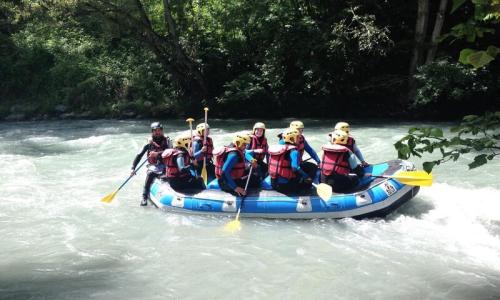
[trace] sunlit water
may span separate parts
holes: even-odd
[[[444,165],[435,170],[435,184],[430,188],[423,188],[418,196],[385,219],[355,221],[351,219],[298,221],[242,219],[242,232],[230,235],[222,230],[229,218],[164,213],[151,206],[139,207],[144,170],[122,190],[110,205],[98,201],[117,187],[127,178],[134,155],[146,141],[149,123],[145,121],[75,121],[71,122],[0,123],[0,299],[160,299],[173,298],[214,299],[218,298],[291,299],[498,299],[500,294],[500,163],[498,159],[481,168],[469,171],[465,165],[471,158],[467,157],[458,164]],[[394,142],[413,124],[351,121],[352,131],[368,162],[379,162],[395,158]],[[252,121],[210,121],[215,144],[220,145],[230,140],[231,132],[251,128]],[[305,135],[314,148],[319,149],[334,121],[306,120]],[[272,142],[288,120],[269,122],[267,134]],[[187,128],[182,121],[167,121],[166,132],[171,136]]]

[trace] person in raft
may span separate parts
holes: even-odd
[[[334,192],[340,193],[348,191],[354,187],[359,183],[359,178],[364,177],[364,170],[360,163],[359,165],[355,155],[347,146],[349,135],[345,132],[339,129],[331,133],[330,144],[325,145],[322,147],[323,155],[320,166],[321,172],[321,182],[329,184]],[[355,175],[350,174],[355,172]]]
[[[250,162],[256,161],[255,162],[257,166],[256,171],[261,181],[267,176],[268,168],[266,161],[268,161],[268,146],[267,139],[265,136],[265,132],[266,128],[264,123],[260,122],[254,123],[252,134],[250,135],[251,141],[247,146],[245,153],[246,160]]]
[[[174,190],[191,188],[194,189],[203,189],[203,183],[201,179],[197,177],[194,167],[191,163],[191,159],[189,154],[189,150],[191,145],[191,137],[187,135],[179,135],[174,140],[174,149],[167,149],[161,154],[166,168],[166,173],[165,177],[166,179]]]
[[[155,122],[151,124],[151,137],[134,159],[131,170],[131,175],[135,174],[135,169],[144,154],[147,153],[147,157],[148,163],[147,167],[148,169],[143,191],[142,200],[140,204],[142,206],[146,206],[149,195],[151,185],[154,179],[158,177],[164,173],[165,167],[162,160],[160,157],[162,153],[165,149],[171,148],[171,145],[169,137],[164,135],[163,126],[160,122]]]
[[[291,128],[287,128],[281,135],[282,144],[281,141],[278,145],[274,145],[269,148],[269,174],[271,178],[271,183],[273,188],[278,191],[286,194],[291,193],[295,193],[305,189],[310,189],[313,181],[313,176],[310,175],[302,170],[300,163],[300,152],[298,146],[301,134],[298,130]],[[311,173],[315,174],[316,170]]]
[[[194,162],[196,169],[197,174],[201,174],[203,166],[204,159],[206,159],[206,167],[208,180],[209,182],[215,178],[215,168],[212,160],[214,147],[212,138],[208,136],[210,132],[210,127],[207,123],[205,129],[205,123],[201,123],[196,126],[196,134],[193,138],[193,149],[195,162]],[[206,133],[206,141],[204,144],[204,137]]]
[[[296,147],[299,152],[299,164],[302,170],[308,174],[311,178],[316,179],[315,181],[316,183],[319,176],[316,171],[318,170],[317,166],[320,162],[320,159],[312,147],[308,143],[305,138],[303,134],[304,126],[303,122],[297,120],[290,123],[289,128],[297,130],[299,133],[298,139],[296,145]],[[312,159],[317,163],[308,162],[304,162],[302,159],[304,152],[307,152]],[[277,135],[280,139],[279,143],[283,144],[285,143],[282,138],[282,134]]]
[[[233,138],[232,143],[217,150],[213,153],[216,157],[215,172],[220,188],[223,190],[239,196],[246,195],[245,186],[246,185],[245,158],[244,152],[247,146],[251,141],[250,136],[246,133],[237,133]],[[250,177],[249,187],[257,187],[259,183],[258,179],[249,174]],[[257,165],[254,161],[254,167]]]
[[[352,136],[350,136],[350,126],[348,123],[344,122],[339,122],[335,125],[334,130],[341,130],[345,132],[349,135],[347,143],[345,146],[354,153],[361,163],[362,166],[365,167],[369,165],[365,160],[360,150],[357,146],[356,142]]]

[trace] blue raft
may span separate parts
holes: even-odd
[[[334,193],[331,198],[326,201],[318,197],[314,188],[297,195],[285,195],[274,190],[262,189],[250,190],[241,209],[241,217],[300,219],[333,218],[344,218],[348,217],[357,218],[384,217],[415,196],[419,192],[419,187],[405,185],[392,178],[363,178],[358,186],[348,193],[340,194]],[[226,215],[234,215],[241,203],[241,197],[234,196],[229,193],[219,190],[215,182],[209,184],[208,190],[190,190],[174,191],[167,182],[157,179],[151,186],[150,199],[154,205],[167,211],[201,214]],[[372,165],[364,169],[365,171],[374,175],[392,175],[399,171],[408,171],[416,169],[412,163],[400,160],[394,160],[384,163]]]

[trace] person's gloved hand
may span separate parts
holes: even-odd
[[[369,166],[369,163],[365,162],[367,161],[362,161],[361,164],[362,167],[366,167]]]
[[[355,174],[359,177],[363,177],[365,172],[363,167],[361,166],[363,165],[359,165],[353,170]]]
[[[312,179],[310,178],[305,178],[303,181],[304,183],[310,185],[308,184],[312,184]]]
[[[237,187],[233,190],[240,196],[246,195],[246,191],[242,188],[241,187]]]
[[[251,164],[254,169],[257,168],[258,164],[256,159],[254,159],[250,162]]]

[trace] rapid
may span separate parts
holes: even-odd
[[[384,219],[355,220],[351,219],[295,221],[254,219],[242,219],[242,231],[232,234],[222,230],[230,218],[164,213],[153,206],[139,207],[145,173],[144,169],[121,190],[110,205],[99,200],[113,191],[128,177],[133,159],[149,135],[149,121],[60,121],[0,123],[0,299],[256,299],[500,299],[500,158],[480,168],[468,170],[467,165],[473,156],[466,156],[457,163],[448,163],[434,169],[434,186],[422,189],[416,197]],[[447,123],[392,123],[348,120],[351,124],[351,131],[368,162],[375,163],[397,158],[393,145],[410,127],[428,125],[449,128]],[[209,120],[215,146],[228,143],[233,132],[251,128],[253,120]],[[318,152],[336,120],[310,120],[305,120],[305,137]],[[290,120],[266,121],[269,143],[276,143],[276,135]],[[182,120],[165,120],[165,133],[171,137],[188,128]],[[421,168],[421,160],[411,159]]]

